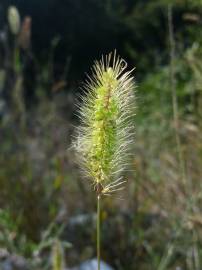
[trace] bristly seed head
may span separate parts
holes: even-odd
[[[111,53],[99,62],[95,62],[92,78],[89,78],[85,86],[86,94],[82,99],[82,103],[79,109],[79,115],[81,120],[81,124],[78,128],[76,137],[73,145],[78,155],[78,159],[81,163],[83,169],[87,176],[90,176],[94,183],[96,191],[99,195],[104,194],[109,194],[122,188],[121,186],[124,182],[121,177],[122,173],[125,169],[130,157],[130,149],[133,143],[134,127],[134,87],[134,79],[131,75],[132,71],[126,71],[127,63],[114,53],[114,57]]]

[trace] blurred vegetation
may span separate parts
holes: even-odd
[[[81,82],[95,59],[99,59],[101,55],[115,49],[126,59],[131,67],[136,66],[135,72],[138,86],[136,90],[137,99],[136,134],[133,170],[126,175],[129,183],[120,200],[119,195],[107,198],[102,216],[103,228],[102,251],[103,259],[117,270],[179,269],[198,270],[202,268],[202,136],[202,5],[199,1],[173,1],[159,0],[151,1],[113,0],[97,1],[93,0],[83,1],[20,1],[2,0],[0,6],[0,95],[0,255],[3,250],[11,254],[17,254],[27,259],[30,269],[51,269],[51,263],[59,270],[64,263],[70,267],[95,256],[95,199],[90,191],[91,187],[82,176],[74,162],[74,154],[69,146],[74,127],[78,122],[75,103]],[[12,4],[17,6],[21,19],[19,31],[13,32],[7,19],[8,7]],[[174,59],[170,59],[171,50],[170,37],[168,29],[168,5],[172,3],[172,19],[174,39]],[[173,113],[173,86],[176,91],[178,110],[178,124],[176,129]],[[184,169],[183,178],[176,141],[176,133],[180,140],[181,157]],[[174,86],[172,83],[171,70],[174,78]]]

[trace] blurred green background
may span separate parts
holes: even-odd
[[[102,210],[102,259],[116,270],[187,270],[202,270],[202,2],[198,0],[178,0],[174,1],[158,0],[56,0],[0,0],[0,270],[32,269],[30,270],[63,269],[77,269],[81,263],[96,257],[96,241],[95,228],[96,198],[89,181],[83,178],[75,161],[75,157],[70,145],[75,128],[78,124],[76,103],[78,94],[82,94],[82,84],[95,60],[114,50],[126,60],[129,68],[137,67],[134,72],[137,85],[136,92],[136,115],[135,120],[136,132],[134,144],[134,158],[131,171],[126,173],[127,184],[124,192],[116,194],[104,200]],[[54,266],[56,261],[62,262],[60,267]]]

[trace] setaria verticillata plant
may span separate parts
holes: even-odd
[[[79,105],[79,115],[81,123],[77,130],[73,145],[77,154],[80,165],[85,175],[93,181],[97,197],[97,248],[98,270],[100,270],[100,201],[103,195],[109,195],[123,188],[124,181],[123,178],[123,172],[127,169],[131,159],[131,149],[134,142],[134,115],[135,101],[134,92],[135,86],[132,74],[133,69],[128,71],[126,62],[114,53],[102,58],[100,62],[95,62],[93,69],[92,76],[89,76],[85,85],[85,94],[81,97],[82,101]]]

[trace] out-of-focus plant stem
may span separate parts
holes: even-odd
[[[175,136],[179,163],[181,176],[182,178],[183,183],[186,184],[185,175],[185,166],[183,156],[182,147],[180,138],[179,133],[179,118],[178,103],[176,90],[175,69],[175,43],[173,25],[172,5],[170,3],[168,6],[168,25],[169,33],[170,53],[170,83],[172,94],[173,117],[174,122]]]

